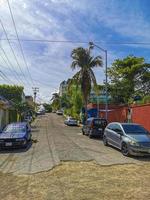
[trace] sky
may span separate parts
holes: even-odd
[[[150,14],[149,10],[150,4],[150,0],[91,0],[42,0],[9,0],[10,7],[13,15],[20,43],[19,43],[8,5],[8,0],[0,0],[0,77],[0,84],[13,84],[24,85],[25,95],[33,95],[32,87],[39,87],[39,92],[36,99],[40,102],[47,102],[51,99],[52,93],[57,92],[59,88],[59,84],[64,80],[66,80],[74,75],[76,71],[72,71],[70,67],[72,60],[70,55],[73,49],[81,46],[88,49],[88,43],[91,41],[108,51],[108,64],[110,68],[115,59],[121,59],[129,55],[144,57],[146,62],[150,62],[149,52],[150,50],[150,45],[139,44],[127,44],[130,43],[150,43]],[[98,83],[103,83],[105,76],[105,65],[101,68],[94,70]],[[104,52],[95,47],[90,53],[94,56],[101,55],[104,61]],[[48,40],[54,42],[44,42],[41,40]],[[71,42],[60,42],[58,41],[73,41]],[[11,39],[8,42],[7,38]]]

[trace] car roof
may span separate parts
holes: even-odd
[[[134,123],[129,123],[125,122],[127,123],[121,122],[112,122],[107,125],[112,124],[127,125],[138,125],[140,124]]]
[[[99,120],[107,120],[104,118],[92,117],[88,118],[87,120],[91,121],[89,120],[96,120],[94,119]]]
[[[14,126],[25,126],[29,123],[25,122],[16,122],[14,123],[9,124],[7,125]]]

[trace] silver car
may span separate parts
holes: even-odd
[[[104,131],[103,142],[105,146],[110,145],[111,145],[121,150],[122,154],[126,156],[131,155],[139,156],[142,155],[150,155],[150,132],[143,128],[141,125],[132,123],[122,123],[114,122],[109,124],[108,124]]]
[[[71,126],[78,126],[78,124],[77,120],[71,117],[68,117],[64,122],[66,125]]]

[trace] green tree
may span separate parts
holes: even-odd
[[[111,68],[108,69],[108,74],[111,81],[111,83],[109,86],[109,91],[111,94],[114,103],[128,103],[130,98],[137,94],[145,95],[150,93],[150,64],[146,63],[143,57],[127,56],[126,58],[122,59],[118,59],[114,61]]]
[[[67,93],[69,101],[69,107],[65,110],[66,114],[68,114],[78,119],[79,119],[79,115],[81,111],[82,105],[83,105],[82,100],[81,88],[79,87],[75,84],[71,84]]]
[[[61,107],[61,99],[58,93],[53,93],[52,100],[51,98],[52,104],[51,105],[53,110],[59,110]]]
[[[50,104],[46,103],[43,104],[43,105],[47,113],[48,112],[52,112],[52,106]]]
[[[81,89],[83,101],[85,107],[87,110],[87,105],[91,89],[92,82],[95,85],[97,85],[95,76],[93,70],[94,67],[102,66],[102,58],[99,56],[95,57],[91,56],[89,51],[90,50],[79,47],[75,49],[74,48],[71,54],[71,56],[73,60],[71,66],[72,70],[76,69],[76,68],[80,70],[73,76],[72,80],[74,81],[81,86]]]
[[[20,103],[22,100],[22,96],[24,88],[22,86],[8,85],[0,85],[0,95],[6,98],[6,99],[11,101],[15,103]]]

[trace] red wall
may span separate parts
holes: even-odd
[[[138,106],[132,106],[132,122],[141,124],[142,125],[147,129],[150,131],[150,104],[146,104],[148,105]]]
[[[145,104],[147,105],[139,105],[141,106],[134,105],[130,106],[132,114],[132,122],[140,124],[150,131],[150,104]],[[108,120],[108,122],[118,121],[119,122],[127,122],[127,118],[128,108],[127,106],[119,106],[109,105]],[[100,113],[100,117],[105,117],[105,111],[101,111]],[[96,107],[96,105],[94,104],[89,104],[88,108]],[[105,105],[99,105],[100,109],[104,109],[105,107]]]

